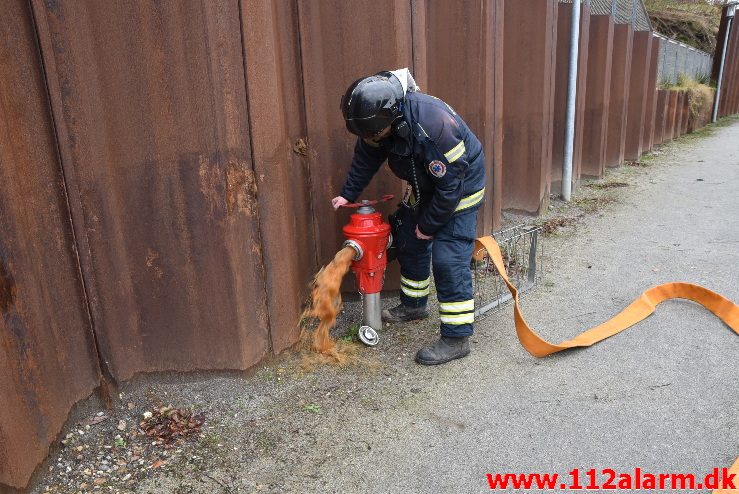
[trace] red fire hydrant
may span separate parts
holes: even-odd
[[[362,201],[356,213],[352,214],[349,223],[343,227],[343,233],[347,239],[343,245],[355,249],[355,254],[352,266],[352,270],[357,278],[359,290],[363,297],[363,324],[360,328],[358,336],[363,343],[373,346],[377,344],[378,340],[377,330],[381,327],[381,316],[380,293],[382,289],[387,261],[386,251],[392,241],[390,225],[383,221],[381,213],[376,212],[369,201]]]

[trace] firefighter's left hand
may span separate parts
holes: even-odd
[[[417,225],[415,230],[417,238],[423,240],[430,240],[434,237],[432,236],[430,236],[424,235],[419,229]]]

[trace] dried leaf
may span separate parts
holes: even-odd
[[[80,426],[84,427],[90,425],[94,425],[106,420],[109,418],[105,415],[96,415],[87,418],[80,422]]]

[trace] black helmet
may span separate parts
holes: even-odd
[[[341,109],[347,128],[350,132],[363,138],[371,138],[393,123],[396,118],[401,115],[401,104],[404,94],[400,81],[390,72],[382,72],[375,75],[359,79],[350,85],[341,101]]]

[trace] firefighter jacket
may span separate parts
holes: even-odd
[[[455,213],[479,207],[483,200],[485,183],[485,160],[481,144],[462,119],[451,107],[439,99],[419,92],[408,92],[405,98],[402,110],[403,118],[394,124],[391,136],[376,143],[359,138],[355,146],[353,160],[340,196],[354,203],[386,159],[393,174],[408,182],[412,190],[410,205],[415,210],[419,229],[423,234],[432,235],[451,219]]]

